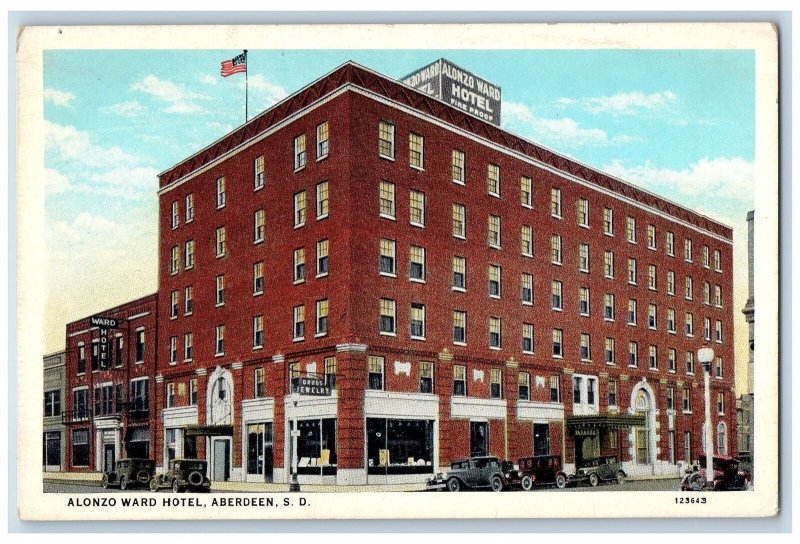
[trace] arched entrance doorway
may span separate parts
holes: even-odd
[[[655,396],[650,384],[643,379],[633,387],[631,394],[631,404],[630,413],[637,415],[644,416],[644,426],[632,427],[631,437],[631,458],[636,464],[645,465],[654,465],[658,455],[657,449]]]

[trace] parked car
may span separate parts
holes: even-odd
[[[594,488],[602,482],[611,482],[615,481],[619,484],[623,484],[627,476],[616,456],[602,456],[597,458],[586,460],[578,467],[575,475],[571,475],[568,479],[568,483],[577,484],[587,482]]]
[[[210,479],[206,476],[207,470],[207,461],[198,459],[177,459],[170,461],[168,471],[164,474],[157,474],[150,481],[150,487],[151,491],[156,492],[162,488],[171,488],[174,493],[187,491],[198,492],[206,492],[210,491]]]
[[[155,461],[148,459],[131,458],[129,459],[119,459],[113,471],[105,472],[103,475],[101,484],[104,489],[111,487],[118,487],[122,490],[126,490],[134,487],[147,487],[152,479],[155,472]]]
[[[715,491],[738,490],[748,489],[752,480],[750,472],[740,470],[740,461],[736,458],[725,456],[713,456],[713,463],[714,478],[713,482]],[[707,481],[706,472],[706,455],[701,455],[699,463],[688,470],[681,483],[681,491],[697,491],[705,489]]]
[[[516,474],[512,471],[507,477],[507,485],[519,484],[526,491],[531,490],[535,486],[553,485],[560,488],[566,487],[568,478],[562,467],[561,457],[557,455],[543,455],[520,458],[515,466],[516,470]]]
[[[450,470],[436,474],[427,481],[427,489],[445,489],[451,492],[457,492],[465,489],[490,488],[494,491],[502,491],[506,483],[506,479],[503,470],[503,465],[498,458],[489,456],[481,456],[458,461],[452,463]]]

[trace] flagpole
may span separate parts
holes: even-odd
[[[245,62],[246,88],[245,112],[245,121],[247,124],[248,118],[248,80],[247,57],[247,51],[246,49],[244,50]]]

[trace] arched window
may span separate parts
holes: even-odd
[[[717,450],[719,455],[727,455],[727,430],[725,422],[720,422],[717,427]]]

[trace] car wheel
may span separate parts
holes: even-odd
[[[101,481],[101,485],[103,489],[108,489],[109,487],[109,478],[108,474],[104,474]]]
[[[149,482],[150,477],[149,473],[145,470],[141,470],[137,473],[136,478],[137,482],[138,482],[145,485]]]
[[[704,489],[706,485],[706,481],[702,474],[698,472],[691,474],[688,480],[688,486],[690,490],[695,491],[700,491]]]
[[[521,481],[521,485],[522,489],[526,491],[530,491],[533,487],[533,480],[530,476],[526,475],[522,477]]]
[[[124,491],[127,490],[128,486],[128,480],[126,476],[122,476],[120,480],[120,490]]]
[[[158,480],[155,476],[150,482],[149,486],[151,491],[153,492],[157,492],[159,491],[159,487]]]
[[[591,473],[589,476],[589,482],[592,487],[596,487],[599,485],[600,481],[599,476],[595,473]]]
[[[559,489],[563,489],[566,488],[567,484],[567,478],[565,474],[559,474],[556,476],[555,483],[555,487]]]
[[[447,487],[448,491],[453,492],[459,492],[461,489],[461,485],[460,481],[456,478],[450,478],[447,482]]]
[[[619,470],[616,474],[616,480],[619,485],[620,485],[624,484],[626,480],[626,476],[624,472],[625,471]]]
[[[172,488],[173,493],[179,493],[181,490],[178,484],[178,481],[173,479]]]
[[[492,491],[498,492],[502,491],[504,486],[502,479],[498,476],[493,476],[490,482]]]

